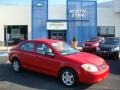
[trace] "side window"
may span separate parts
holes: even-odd
[[[45,44],[38,44],[37,47],[37,53],[41,54],[45,54],[44,45]]]
[[[47,55],[53,56],[54,55],[52,51],[49,47],[44,44],[38,44],[37,47],[37,53]]]
[[[26,43],[22,45],[21,48],[22,50],[29,51],[33,51],[34,47],[34,43]]]

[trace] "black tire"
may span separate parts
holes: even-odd
[[[14,72],[18,72],[22,71],[22,67],[20,61],[17,59],[15,59],[12,61],[12,65]]]
[[[60,80],[64,86],[71,87],[75,87],[77,85],[78,81],[77,74],[71,69],[67,69],[69,68],[65,69],[64,69],[61,71],[59,76]],[[68,76],[66,78],[65,76],[68,72]],[[70,81],[71,81],[71,82],[70,83]]]

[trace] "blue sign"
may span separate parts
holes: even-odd
[[[67,14],[68,26],[67,37],[70,37],[66,39],[68,40],[66,41],[71,42],[72,38],[75,36],[77,39],[79,43],[80,46],[84,41],[85,41],[89,39],[90,37],[98,35],[97,34],[97,2],[95,1],[79,0],[67,0]]]
[[[69,9],[69,11],[68,11],[71,18],[83,18],[84,17],[86,13],[86,9]]]
[[[44,38],[48,38],[47,37],[46,22],[48,13],[47,11],[48,7],[47,0],[32,0],[32,39]]]
[[[55,22],[53,21],[62,22],[67,22],[66,39],[66,41],[70,43],[73,37],[75,36],[77,39],[80,46],[84,41],[85,41],[89,39],[90,37],[97,36],[97,2],[93,0],[94,1],[90,0],[67,0],[67,6],[66,13],[67,19],[61,20],[62,19],[56,20],[52,20],[49,22]],[[48,11],[48,0],[32,0],[32,39],[43,38],[48,38],[48,37],[49,31],[48,33],[47,26],[48,16],[49,12]],[[54,15],[57,12],[53,12]]]

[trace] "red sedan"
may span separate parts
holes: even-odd
[[[96,52],[97,48],[98,49],[100,42],[102,42],[104,39],[104,37],[99,36],[95,37],[90,38],[90,40],[89,40],[85,42],[84,41],[83,47],[83,51],[92,51]]]
[[[50,75],[57,77],[59,77],[62,83],[66,86],[70,87],[76,85],[77,82],[88,83],[93,84],[91,83],[95,83],[101,81],[108,76],[109,72],[109,67],[105,61],[101,58],[97,56],[83,52],[81,52],[73,48],[68,44],[62,41],[45,39],[41,39],[43,40],[31,40],[25,41],[19,44],[10,50],[9,57],[10,62],[12,63],[13,69],[16,72],[20,72],[23,68],[31,70],[45,74]]]

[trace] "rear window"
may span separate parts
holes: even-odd
[[[91,42],[95,42],[99,40],[100,39],[96,37],[92,37],[92,39],[91,37],[89,41]]]
[[[25,43],[21,45],[21,50],[29,51],[33,51],[34,49],[34,43],[28,42],[30,43]]]

